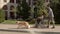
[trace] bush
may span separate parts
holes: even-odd
[[[4,11],[0,9],[0,23],[4,21],[5,19],[5,15]]]

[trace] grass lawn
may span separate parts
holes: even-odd
[[[0,24],[16,24],[16,21],[18,20],[5,20],[5,21]],[[34,22],[29,22],[29,24],[34,24]]]
[[[15,24],[16,22],[16,20],[5,20],[5,21],[1,23],[3,24]]]

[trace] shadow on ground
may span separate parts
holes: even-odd
[[[35,33],[38,34],[60,34],[60,32],[38,32],[40,33]]]
[[[28,34],[28,31],[24,30],[19,29],[21,30],[17,29],[0,29],[0,31],[4,31],[13,32],[27,32]]]

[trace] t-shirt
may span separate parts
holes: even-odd
[[[52,10],[49,6],[48,9],[48,16],[50,17],[54,17],[54,15]]]

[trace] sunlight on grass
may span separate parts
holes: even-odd
[[[16,22],[16,20],[5,20],[5,21],[1,23],[5,24],[15,24]]]

